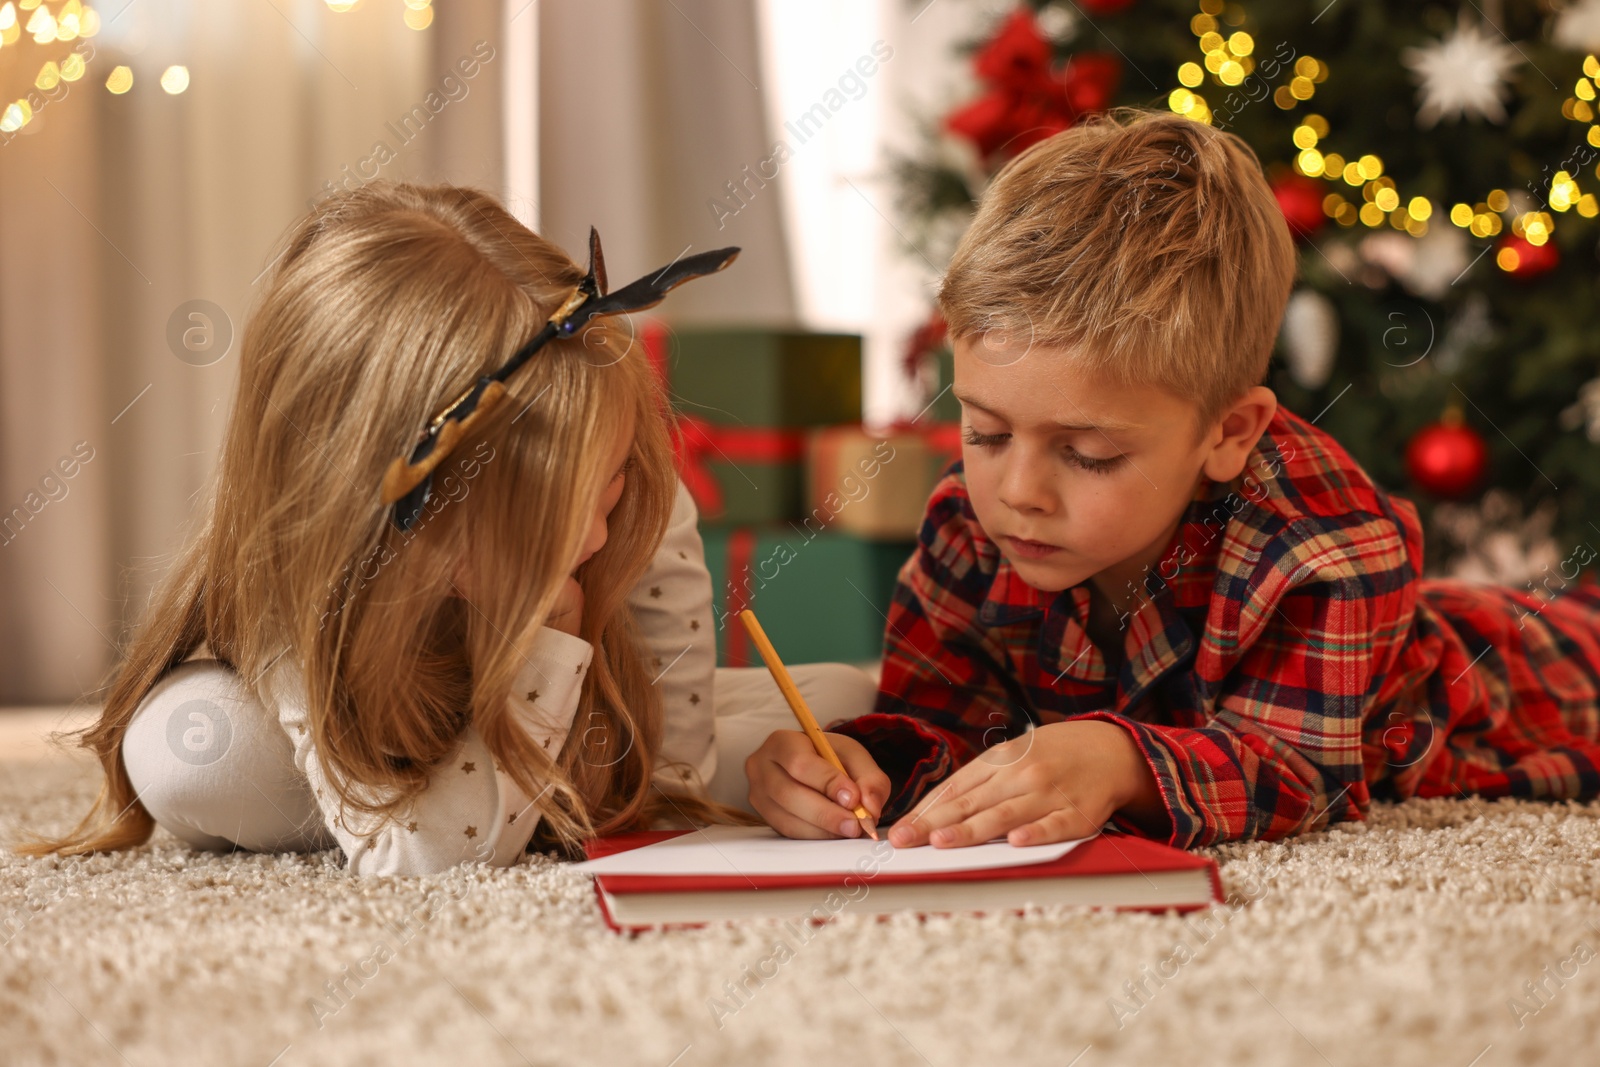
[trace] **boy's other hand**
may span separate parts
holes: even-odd
[[[955,847],[983,843],[1003,835],[1015,846],[1056,843],[1095,835],[1113,814],[1121,810],[1144,826],[1154,826],[1168,817],[1153,775],[1128,730],[1102,719],[1048,724],[985,751],[933,789],[889,830],[889,842],[899,848],[932,843],[936,847]]]
[[[776,830],[786,837],[808,839],[862,836],[863,829],[851,810],[860,802],[877,821],[890,794],[890,783],[863,746],[854,739],[829,732],[826,736],[849,775],[843,775],[818,753],[805,732],[797,730],[777,730],[745,762],[751,806]]]

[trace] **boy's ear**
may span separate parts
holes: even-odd
[[[1207,437],[1210,444],[1203,466],[1204,474],[1214,482],[1226,483],[1239,475],[1248,461],[1249,454],[1277,410],[1276,395],[1270,388],[1258,385],[1251,388],[1224,412]]]

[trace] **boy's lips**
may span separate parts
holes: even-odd
[[[1015,552],[1026,558],[1042,558],[1060,550],[1060,546],[1047,543],[1028,540],[1007,535],[1003,538]]]

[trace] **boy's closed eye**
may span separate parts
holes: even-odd
[[[1083,454],[1070,446],[1064,449],[1067,461],[1088,472],[1100,474],[1109,473],[1126,461],[1126,454],[1121,454],[1105,457],[1095,457]],[[981,448],[998,448],[1010,438],[1010,433],[982,434],[968,426],[965,436],[966,443]]]

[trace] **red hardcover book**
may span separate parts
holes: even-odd
[[[1136,837],[1103,834],[1082,843],[1055,861],[1021,866],[929,874],[843,873],[764,875],[596,875],[595,888],[604,919],[612,930],[627,932],[663,927],[692,927],[733,919],[800,919],[819,923],[841,913],[883,916],[902,911],[932,914],[1019,912],[1027,905],[1071,904],[1122,910],[1193,911],[1223,900],[1221,881],[1213,859]],[[590,860],[636,848],[694,831],[640,831],[592,841],[585,846]]]

